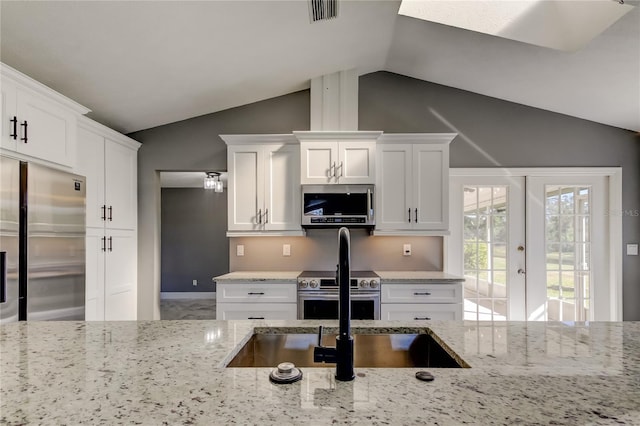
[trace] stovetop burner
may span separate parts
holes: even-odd
[[[333,289],[338,290],[336,279],[336,271],[303,271],[298,277],[298,289],[302,291],[308,291]],[[350,276],[350,286],[352,290],[379,291],[380,278],[374,271],[351,271]]]

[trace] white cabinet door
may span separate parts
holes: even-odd
[[[383,230],[395,230],[412,229],[411,205],[413,195],[412,190],[412,162],[413,146],[409,144],[383,144],[378,146],[376,154],[377,158],[376,207],[376,229]]]
[[[2,81],[0,85],[1,104],[2,112],[2,121],[0,125],[2,134],[0,142],[0,147],[10,150],[16,151],[18,136],[18,122],[16,110],[16,95],[17,91],[15,86],[6,81]]]
[[[18,89],[17,94],[17,111],[19,134],[17,145],[17,151],[23,154],[42,159],[67,166],[75,165],[76,116],[71,112],[37,95]]]
[[[229,197],[228,202],[228,230],[245,231],[258,230],[261,226],[263,211],[264,179],[262,146],[252,145],[228,146]]]
[[[425,284],[383,284],[381,288],[381,303],[388,303],[461,303],[462,301],[462,283],[446,284],[441,283]]]
[[[85,310],[85,319],[88,321],[100,321],[104,320],[104,313],[105,299],[104,295],[105,275],[105,255],[106,243],[103,228],[87,228],[86,233],[86,266],[85,281],[86,285],[85,290],[86,299]]]
[[[448,172],[449,166],[448,145],[416,144],[413,149],[413,189],[414,229],[427,230],[448,230]]]
[[[336,169],[339,163],[338,145],[337,141],[324,141],[319,141],[301,142],[300,146],[301,154],[301,159],[300,163],[301,171],[301,184],[320,184],[337,183],[337,176]]]
[[[296,303],[297,291],[297,287],[296,283],[272,283],[266,284],[259,282],[254,283],[218,283],[217,290],[217,302],[224,303]]]
[[[463,310],[461,302],[456,304],[381,304],[381,320],[413,320],[418,321],[441,320],[463,320]]]
[[[87,227],[103,227],[105,222],[104,217],[106,216],[105,195],[104,145],[104,137],[81,127],[78,130],[77,162],[76,171],[78,174],[86,176],[86,223]]]
[[[137,320],[137,278],[136,263],[137,254],[136,231],[129,231],[109,230],[106,235],[105,270],[105,320]]]
[[[300,154],[299,145],[287,144],[267,145],[263,148],[265,164],[264,201],[265,200],[263,222],[265,230],[299,230],[301,221],[300,184]]]
[[[335,172],[337,183],[344,184],[375,184],[376,177],[375,172],[375,157],[376,145],[375,141],[338,141],[338,162]]]
[[[137,178],[137,152],[109,139],[105,139],[104,151],[105,187],[106,227],[110,229],[127,229],[131,230],[136,228],[137,214],[137,188],[136,184]]]

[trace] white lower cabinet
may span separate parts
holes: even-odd
[[[297,286],[296,282],[276,283],[250,282],[236,283],[224,283],[219,281],[217,285],[216,294],[217,301],[216,306],[216,319],[223,320],[262,319],[297,319]]]
[[[450,283],[422,283],[390,284],[383,281],[381,285],[381,320],[415,320],[419,321],[430,320],[463,320],[462,282]]]
[[[288,319],[295,320],[297,315],[296,303],[272,303],[268,304],[260,303],[217,303],[216,319],[221,320],[236,320],[259,319],[271,320],[274,319]]]
[[[86,320],[90,321],[115,320],[137,320],[137,235],[136,231],[116,230],[106,230],[102,228],[87,228],[86,239]]]

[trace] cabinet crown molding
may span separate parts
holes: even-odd
[[[397,134],[389,133],[390,134],[385,133],[380,136],[377,143],[421,143],[444,144],[448,144],[459,134],[455,133],[401,133]]]
[[[134,150],[139,150],[141,143],[133,139],[99,123],[85,116],[78,117],[78,126],[87,130],[97,132],[114,142],[118,143]]]
[[[218,136],[228,145],[256,144],[265,143],[274,143],[295,144],[299,143],[298,139],[292,134],[224,134]]]
[[[294,131],[293,134],[300,140],[314,140],[333,139],[347,140],[369,139],[367,140],[377,139],[382,135],[383,131]]]
[[[1,62],[0,63],[0,78],[4,81],[9,81],[18,86],[30,90],[71,110],[78,114],[83,115],[91,111],[91,110],[69,98],[13,68]]]

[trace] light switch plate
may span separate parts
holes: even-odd
[[[283,251],[282,255],[285,256],[291,256],[291,248],[290,244],[283,244]]]
[[[236,248],[236,255],[239,256],[244,256],[244,245],[239,244]]]
[[[637,256],[638,254],[638,244],[627,244],[626,249],[626,254],[629,255]]]

